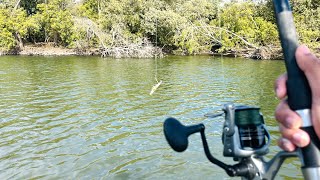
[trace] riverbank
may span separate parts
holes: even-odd
[[[249,59],[264,60],[276,60],[283,59],[283,56],[282,49],[277,47],[269,48],[271,47],[260,47],[259,49],[251,48],[247,48],[236,50],[231,50],[226,52],[220,53],[214,52],[211,54],[215,56],[234,57],[241,57]]]
[[[17,55],[36,56],[59,56],[78,55],[101,55],[100,50],[97,48],[93,48],[82,50],[74,48],[68,48],[58,47],[47,45],[26,45],[28,46],[24,46],[23,49],[19,50],[3,51],[0,51],[0,55]]]
[[[45,45],[26,45],[22,50],[8,51],[0,51],[0,55],[14,55],[37,56],[68,56],[72,55],[87,56],[93,56],[91,55],[100,56],[107,56],[103,50],[98,48],[79,49],[75,48],[70,48],[58,47],[46,44]],[[282,49],[277,47],[269,48],[271,47],[262,47],[258,49],[251,48],[247,48],[238,50],[232,50],[225,52],[221,53],[215,52],[204,52],[201,54],[207,54],[215,56],[234,57],[241,57],[250,59],[265,60],[276,60],[283,59]],[[320,55],[320,50],[318,49],[314,50],[315,55]],[[114,55],[109,54],[112,58]],[[114,57],[117,58],[117,56]],[[128,56],[123,56],[126,57]]]
[[[87,56],[92,56],[92,55],[105,57],[124,58],[151,58],[155,56],[162,57],[163,53],[160,48],[154,47],[151,45],[143,45],[145,46],[137,45],[132,45],[125,47],[101,48],[69,48],[54,46],[50,44],[36,44],[32,45],[25,45],[22,49],[18,49],[7,51],[0,51],[0,55],[14,55],[37,56],[68,56],[72,55]]]

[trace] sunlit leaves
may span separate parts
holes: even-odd
[[[226,5],[222,10],[217,19],[213,20],[210,25],[219,26],[227,31],[221,31],[221,36],[220,36],[223,48],[227,50],[236,48],[237,49],[246,47],[249,43],[257,47],[261,46],[270,45],[277,45],[277,30],[275,25],[271,22],[266,20],[262,17],[257,15],[257,11],[259,10],[259,6],[255,4],[248,2],[243,3],[234,3]],[[243,39],[239,39],[240,36]],[[237,36],[233,35],[236,34]]]
[[[319,48],[320,44],[320,8],[317,3],[320,1],[311,0],[305,1],[299,0],[295,0],[293,10],[296,27],[300,42],[306,44],[313,48]]]
[[[74,24],[71,12],[67,9],[66,8],[66,3],[61,0],[58,0],[54,1],[50,1],[53,3],[45,4],[38,4],[37,9],[38,7],[39,11],[34,17],[40,25],[41,27],[44,31],[45,41],[49,42],[53,42],[57,44],[60,44],[65,46],[72,45],[73,42],[75,37],[74,34]]]
[[[180,54],[196,54],[209,51],[212,45],[222,45],[221,51],[238,49],[250,47],[273,46],[280,46],[274,17],[272,0],[257,3],[247,2],[238,3],[234,2],[226,4],[219,0],[76,0],[22,0],[15,10],[15,1],[4,0],[0,4],[0,48],[5,49],[12,49],[23,43],[43,42],[48,43],[52,42],[56,45],[70,47],[74,47],[75,42],[83,47],[116,46],[127,46],[131,43],[137,43],[150,42],[170,52],[176,52]],[[320,46],[320,15],[319,0],[291,0],[298,34],[301,42],[315,48]]]
[[[22,42],[26,37],[29,29],[31,29],[35,28],[35,26],[32,20],[28,17],[27,16],[26,12],[22,9],[13,9],[12,7],[6,8],[0,7],[0,48],[3,50],[9,50],[15,48],[16,48],[18,42],[20,44],[24,42]]]

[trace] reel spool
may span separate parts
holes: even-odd
[[[257,107],[239,105],[241,106],[235,106],[232,104],[226,104],[223,109],[225,116],[225,120],[223,128],[222,141],[224,148],[223,155],[227,157],[236,157],[234,158],[243,157],[248,157],[254,154],[259,155],[264,155],[268,153],[268,147],[270,143],[270,135],[268,131],[265,126],[263,117],[259,110],[261,109]]]

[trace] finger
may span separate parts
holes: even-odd
[[[320,105],[318,105],[312,104],[312,110],[311,114],[313,126],[317,128],[314,128],[315,131],[318,137],[320,138]]]
[[[310,143],[310,138],[308,134],[304,131],[300,129],[291,129],[287,128],[284,126],[280,124],[280,131],[283,137],[287,139],[293,143],[295,145],[299,147],[304,147]]]
[[[279,76],[277,80],[275,82],[275,86],[274,84],[276,95],[279,99],[282,99],[286,97],[287,90],[286,88],[287,74],[282,74],[284,75]]]
[[[278,146],[284,150],[287,151],[291,152],[295,150],[296,148],[296,147],[292,142],[285,138],[280,138],[278,142]]]
[[[302,45],[302,46],[298,47],[296,54],[297,62],[300,68],[305,74],[308,80],[310,86],[312,90],[312,110],[311,114],[314,127],[320,127],[320,60],[314,55],[313,55],[307,47]],[[315,128],[315,130],[319,138],[320,138],[320,128]]]
[[[320,104],[320,69],[319,71],[320,65],[320,61],[316,56],[312,54],[308,48],[306,46],[302,45],[303,46],[299,46],[296,52],[296,54],[297,62],[300,68],[305,74],[308,80],[310,86],[312,90],[312,96],[313,102],[314,100],[316,104]]]
[[[278,106],[277,107],[275,113],[275,117],[278,122],[287,128],[296,129],[300,128],[302,124],[302,121],[300,117],[296,112],[291,110],[288,105],[286,100],[282,100]]]

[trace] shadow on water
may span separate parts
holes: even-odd
[[[277,76],[284,72],[283,61],[257,61],[240,59],[216,58],[205,56],[183,57],[169,57],[162,59],[102,59],[98,57],[41,57],[5,56],[0,58],[0,112],[1,116],[0,133],[0,179],[19,179],[23,178],[46,179],[191,179],[229,179],[224,172],[208,162],[204,156],[199,136],[191,136],[189,148],[186,152],[180,154],[173,152],[165,141],[162,131],[162,122],[169,116],[176,117],[186,124],[202,122],[206,124],[209,143],[213,154],[222,160],[221,129],[223,120],[218,118],[214,120],[204,118],[204,114],[219,110],[225,102],[234,102],[239,104],[256,105],[261,107],[273,139],[278,138],[277,125],[273,117],[273,112],[278,102],[273,94],[273,83]],[[298,161],[294,159],[283,165],[278,177],[280,179],[302,178]],[[153,95],[149,95],[152,86],[156,83],[154,77],[156,73],[163,82]],[[272,143],[270,156],[279,151],[275,140]]]

